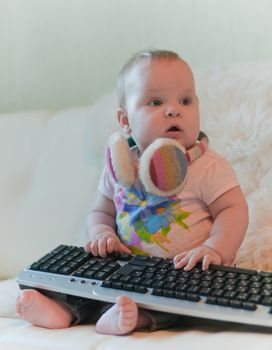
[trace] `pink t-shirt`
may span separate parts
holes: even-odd
[[[116,209],[117,234],[123,242],[133,253],[172,258],[179,253],[201,245],[208,238],[212,223],[212,219],[208,207],[211,203],[224,193],[239,185],[236,175],[226,160],[211,150],[207,150],[202,156],[189,165],[187,180],[181,192],[177,196],[167,197],[154,196],[146,192],[139,180],[136,186],[129,189],[122,188],[114,179],[110,172],[104,169],[98,188],[103,195],[114,201]]]

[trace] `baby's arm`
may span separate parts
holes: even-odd
[[[229,264],[234,260],[236,253],[242,243],[248,224],[248,210],[246,201],[239,187],[238,186],[228,191],[215,200],[209,207],[212,217],[214,221],[211,229],[209,238],[205,241],[203,245],[186,252],[179,254],[174,258],[174,262],[177,268],[185,267],[186,271],[194,267],[197,262],[203,259],[203,269],[207,269],[210,263],[221,264]]]
[[[90,252],[94,255],[106,256],[106,255],[115,251],[129,253],[131,253],[129,249],[124,245],[121,242],[116,234],[115,229],[116,225],[115,221],[116,215],[115,207],[113,201],[98,192],[95,202],[90,213],[87,218],[86,225],[86,229],[89,241],[86,245],[86,251]]]

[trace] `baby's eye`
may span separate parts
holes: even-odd
[[[187,105],[191,104],[192,100],[190,97],[186,97],[182,99],[181,102],[183,105]]]
[[[149,103],[150,106],[159,106],[163,103],[162,102],[161,100],[156,98],[157,99],[152,99]]]

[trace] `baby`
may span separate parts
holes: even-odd
[[[226,161],[212,150],[208,149],[201,152],[189,162],[187,180],[178,194],[163,197],[149,193],[138,178],[135,184],[128,188],[124,187],[112,173],[109,168],[105,167],[99,185],[99,190],[92,210],[87,220],[88,241],[85,249],[95,255],[105,256],[113,252],[133,253],[172,258],[176,268],[192,269],[198,262],[202,260],[202,268],[207,269],[210,263],[232,265],[249,223],[247,205],[234,172]],[[195,90],[193,74],[188,64],[172,51],[153,50],[139,53],[131,58],[120,72],[117,86],[119,102],[117,114],[118,121],[124,133],[132,137],[136,145],[131,151],[136,164],[149,146],[157,139],[173,139],[188,152],[199,144],[198,139],[200,134],[199,103]],[[133,300],[125,296],[119,296],[114,305],[76,297],[58,298],[53,299],[34,290],[23,290],[17,300],[17,314],[35,325],[50,328],[63,328],[87,320],[96,321],[96,332],[107,334],[126,334],[136,329],[143,328],[156,329],[170,327],[182,317],[165,313],[139,309]]]

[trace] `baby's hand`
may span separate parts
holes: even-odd
[[[198,262],[202,260],[202,269],[204,270],[208,269],[209,265],[209,264],[213,263],[214,264],[220,264],[222,263],[222,259],[220,255],[214,250],[211,248],[205,246],[201,246],[193,249],[192,250],[181,253],[175,256],[173,261],[176,268],[180,268],[184,267],[184,270],[187,271],[191,270]]]
[[[114,234],[110,233],[104,232],[106,233],[100,233],[93,236],[91,241],[90,241],[86,244],[85,248],[87,252],[91,252],[94,256],[99,256],[97,255],[104,257],[113,252],[120,252],[129,253],[130,255],[131,251],[123,244],[122,244],[118,237],[113,235]]]

